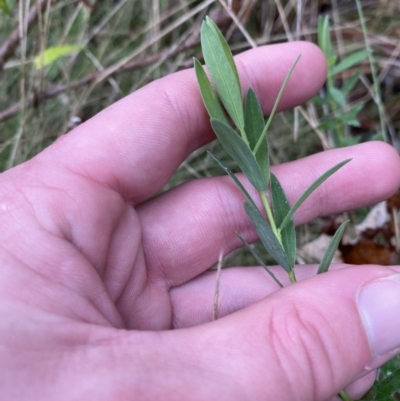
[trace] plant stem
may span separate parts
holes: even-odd
[[[342,143],[341,132],[344,131],[344,127],[342,127],[337,117],[338,113],[338,108],[336,102],[331,94],[331,90],[334,89],[334,83],[333,76],[328,73],[327,80],[327,95],[328,103],[332,113],[332,117],[331,121],[333,122],[332,126],[333,132],[332,131],[333,136],[333,140],[336,147],[341,147]]]
[[[294,271],[295,270],[291,270],[288,274],[290,282],[293,284],[297,282]]]
[[[264,208],[266,212],[271,228],[274,234],[278,240],[282,248],[283,250],[284,248],[282,240],[281,232],[276,226],[276,225],[268,199],[266,194],[264,191],[260,191],[260,194]],[[292,270],[288,273],[289,279],[292,284],[297,282],[294,271]]]
[[[347,391],[343,390],[339,392],[340,397],[345,401],[353,401],[346,392]]]
[[[260,190],[260,194],[264,208],[266,212],[271,228],[274,234],[277,238],[283,249],[281,235],[279,230],[277,229],[273,215],[265,192]]]

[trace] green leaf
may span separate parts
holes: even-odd
[[[320,274],[328,271],[329,268],[335,253],[342,237],[347,224],[348,224],[349,220],[347,220],[343,222],[335,233],[331,240],[327,249],[325,252],[318,269],[317,274]]]
[[[347,137],[343,138],[344,140],[343,142],[344,146],[352,146],[360,143],[361,141],[362,136],[360,135],[354,135]]]
[[[253,90],[249,88],[246,98],[245,107],[245,130],[250,148],[254,149],[259,139],[263,132],[264,126],[264,117],[258,100]],[[255,156],[265,180],[268,186],[270,173],[269,164],[269,159],[267,138],[265,138]]]
[[[9,16],[11,16],[11,11],[6,0],[0,0],[0,10]]]
[[[256,206],[253,200],[247,191],[241,183],[236,176],[219,158],[209,151],[206,152],[222,167],[222,168],[233,180],[244,195],[250,203],[251,202],[256,208]]]
[[[323,105],[327,104],[327,99],[317,95],[310,99],[310,102],[314,104],[322,106]]]
[[[290,206],[286,196],[281,185],[275,175],[271,174],[271,188],[275,223],[279,227],[290,210]],[[296,256],[296,235],[294,222],[292,216],[285,226],[280,232],[282,243],[284,249],[291,267],[293,268],[295,264]]]
[[[337,57],[335,56],[333,56],[329,58],[328,57],[327,62],[328,70],[335,65],[336,61],[337,61]]]
[[[63,45],[61,46],[49,47],[43,52],[34,58],[34,64],[37,70],[38,69],[42,68],[51,64],[58,59],[73,52],[82,50],[82,46],[78,45]]]
[[[212,118],[211,123],[213,129],[222,145],[228,153],[236,162],[241,170],[246,176],[255,188],[260,191],[265,191],[267,187],[267,184],[262,174],[254,155],[248,146],[240,136],[228,125],[223,122]]]
[[[243,242],[246,247],[250,252],[256,260],[267,272],[280,287],[283,288],[283,286],[280,282],[272,272],[264,263],[253,249],[242,236],[238,233],[236,233],[236,234],[241,241]]]
[[[336,165],[327,171],[320,177],[307,189],[305,191],[299,199],[295,203],[291,208],[288,214],[287,214],[279,227],[279,230],[282,230],[297,210],[302,204],[311,194],[316,189],[333,174],[350,161],[353,159],[348,159],[341,162]]]
[[[349,124],[352,122],[357,121],[357,116],[364,106],[364,102],[360,102],[356,104],[348,111],[348,112],[340,114],[337,117],[341,122]]]
[[[244,116],[243,109],[241,88],[236,67],[231,53],[225,40],[219,32],[218,28],[212,22],[208,17],[203,23],[201,29],[201,44],[204,58],[207,67],[213,80],[216,90],[226,110],[239,130],[243,132],[244,126]]]
[[[256,145],[253,150],[253,154],[257,154],[259,149],[261,145],[265,139],[268,129],[271,123],[276,111],[282,96],[289,80],[301,56],[301,53],[296,59],[287,74],[281,87],[276,99],[272,110],[265,125],[262,133]]]
[[[362,50],[351,55],[342,60],[341,62],[331,68],[328,73],[333,76],[350,68],[357,64],[358,64],[366,58],[367,58],[370,53],[368,50]]]
[[[219,100],[202,66],[198,60],[194,58],[194,66],[198,83],[203,101],[204,104],[211,118],[217,119],[229,125],[229,123],[224,111],[223,110]]]
[[[323,17],[321,15],[318,19],[318,44],[323,52],[328,63],[329,68],[336,60],[335,54],[332,45],[330,36],[330,32],[329,17],[327,16]]]
[[[400,368],[392,372],[388,377],[382,380],[375,382],[373,389],[365,396],[361,400],[376,401],[393,401],[397,398],[393,397],[393,395],[400,390]],[[369,398],[368,394],[370,394]]]
[[[360,73],[358,72],[351,77],[352,78],[347,79],[343,86],[342,85],[341,91],[346,94],[348,94],[355,86],[360,76]]]
[[[285,271],[290,272],[292,269],[287,257],[278,240],[270,227],[263,217],[258,209],[251,203],[245,202],[244,206],[249,217],[258,234],[261,241],[264,246],[271,256],[283,267]]]
[[[206,22],[210,28],[212,28],[218,37],[223,47],[224,53],[226,58],[231,65],[232,70],[235,74],[237,84],[241,89],[240,82],[240,81],[236,66],[229,46],[226,40],[219,29],[217,25],[207,16],[206,18]]]
[[[332,97],[337,104],[342,107],[344,107],[346,104],[346,100],[345,95],[342,91],[338,89],[333,87],[332,89],[331,87],[329,92]]]

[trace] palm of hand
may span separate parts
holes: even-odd
[[[5,400],[12,399],[25,400],[35,394],[37,399],[118,399],[156,396],[158,389],[148,389],[149,377],[157,377],[157,387],[167,392],[178,375],[187,385],[174,390],[174,395],[196,389],[199,399],[230,399],[237,394],[237,384],[225,378],[225,387],[214,377],[207,358],[201,355],[203,342],[210,349],[210,338],[217,339],[217,344],[224,344],[230,332],[202,325],[194,332],[187,330],[158,334],[157,330],[192,326],[210,320],[214,277],[204,272],[215,262],[221,249],[226,253],[241,245],[233,233],[240,231],[250,241],[256,237],[245,216],[240,195],[227,177],[193,181],[160,196],[152,198],[191,151],[212,139],[192,71],[187,71],[152,84],[108,109],[60,140],[29,162],[3,174],[0,198],[0,208],[2,216],[0,302],[3,317],[0,326],[0,337],[5,345],[0,351],[0,371],[6,371],[2,385]],[[348,177],[332,178],[330,189],[315,195],[313,207],[296,215],[298,224],[321,214],[336,212],[380,200],[396,188],[398,176],[388,177],[374,193],[367,189],[359,188],[340,201],[329,194],[354,186],[360,174],[356,163],[363,164],[370,148],[365,147],[366,155],[353,163]],[[277,289],[264,273],[254,269],[251,274],[234,269],[224,275],[225,297],[221,310],[223,316],[254,302]],[[358,152],[350,148],[277,167],[275,173],[283,177],[292,201],[321,171]],[[288,88],[289,95],[282,101],[285,107],[291,107],[311,96],[323,81],[323,62],[315,67],[313,85],[309,84],[309,69],[301,66],[295,71],[297,91]],[[320,57],[315,48],[305,44],[283,46],[281,52],[289,65],[302,46],[303,62]],[[285,68],[258,79],[251,86],[277,90],[285,72]],[[378,182],[380,170],[397,161],[393,153],[382,145],[382,152],[388,153],[380,168],[362,172]],[[241,58],[243,81],[247,86],[246,66],[259,62],[264,53],[260,51]],[[234,342],[251,354],[255,350],[243,339],[249,334],[247,329],[235,331]],[[209,385],[198,393],[198,370]],[[231,370],[232,377],[242,376],[239,367]],[[240,317],[244,327],[251,318],[251,314]],[[273,97],[264,103],[266,110],[271,107]],[[265,393],[255,387],[254,394],[264,397]],[[219,358],[222,365],[229,362],[229,356]],[[279,390],[272,389],[274,395],[279,399]],[[195,355],[188,362],[184,354]],[[150,113],[149,103],[157,113]],[[27,383],[29,390],[17,383]]]

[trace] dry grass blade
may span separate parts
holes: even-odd
[[[140,54],[144,52],[148,48],[154,44],[166,35],[171,32],[178,27],[183,23],[191,18],[205,8],[212,4],[216,0],[207,0],[202,3],[196,7],[162,30],[160,31],[159,35],[152,38],[143,44],[129,55],[125,57],[121,60],[101,73],[96,79],[95,84],[97,84],[104,80]]]
[[[220,283],[222,268],[223,256],[223,252],[221,249],[219,256],[217,267],[216,278],[214,295],[213,310],[212,320],[216,320],[218,319],[219,309],[219,301],[220,287]]]
[[[102,72],[91,73],[84,77],[72,82],[65,84],[56,85],[40,92],[35,96],[27,100],[25,104],[25,108],[37,106],[46,100],[54,97],[68,90],[76,88],[80,88],[86,85],[93,83],[98,80]],[[121,67],[120,69],[113,72],[112,76],[127,72],[136,70],[153,64],[161,60],[178,54],[185,50],[191,49],[200,43],[200,39],[195,42],[187,44],[185,43],[178,47],[172,46],[170,49],[164,50],[160,53],[148,56],[142,59],[130,62]],[[0,112],[0,122],[13,117],[21,111],[21,105],[19,101],[6,109]]]

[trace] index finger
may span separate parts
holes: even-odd
[[[61,162],[70,170],[94,180],[121,193],[125,199],[136,203],[144,200],[160,190],[187,155],[214,138],[205,109],[202,103],[194,72],[190,69],[170,75],[154,82],[114,104],[83,124],[45,151],[42,156]],[[290,80],[280,104],[280,110],[293,107],[304,102],[316,93],[325,80],[326,69],[324,56],[315,45],[305,42],[297,42],[268,46],[248,51],[235,57],[244,91],[250,86],[254,89],[261,101],[264,113],[270,111],[286,74],[299,54],[303,55]]]

